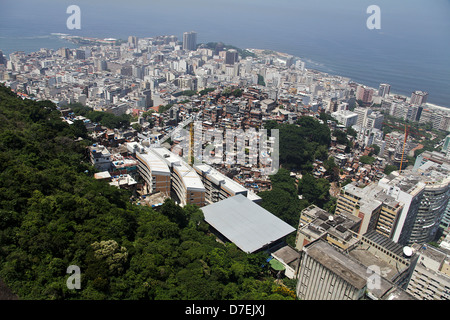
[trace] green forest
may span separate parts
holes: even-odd
[[[208,231],[208,225],[204,222],[201,210],[194,206],[179,207],[169,199],[157,210],[132,204],[129,193],[93,178],[94,170],[85,159],[86,141],[77,138],[87,134],[80,125],[69,125],[61,120],[61,114],[55,105],[48,101],[22,100],[4,86],[0,87],[0,278],[20,299],[35,300],[60,299],[136,300],[143,299],[256,299],[294,299],[292,291],[276,284],[268,269],[265,253],[245,254],[233,244],[221,244]],[[66,282],[70,275],[66,269],[71,265],[79,266],[81,273],[81,289],[68,289]]]

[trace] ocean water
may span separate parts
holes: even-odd
[[[429,92],[428,102],[450,108],[450,1],[446,0],[279,0],[213,0],[130,0],[126,2],[115,0],[57,0],[2,0],[0,15],[0,50],[7,54],[16,50],[35,51],[43,47],[56,48],[72,45],[49,35],[57,32],[75,35],[104,38],[109,37],[126,39],[130,35],[145,37],[160,35],[176,35],[181,41],[183,32],[193,30],[198,33],[198,42],[220,41],[243,48],[259,48],[285,52],[304,59],[308,68],[348,77],[354,81],[377,88],[380,83],[390,83],[392,92],[410,96],[412,91],[420,90]],[[77,4],[81,10],[81,30],[67,30],[66,21],[70,15],[66,13],[67,6]],[[369,30],[365,23],[372,13],[367,13],[367,8],[374,4],[380,7],[381,29]]]

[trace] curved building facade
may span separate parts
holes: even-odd
[[[183,206],[187,204],[194,204],[201,207],[205,205],[205,188],[200,178],[193,168],[191,167],[178,156],[171,152],[167,149],[162,147],[158,147],[149,149],[149,153],[152,152],[162,160],[163,160],[170,170],[171,180],[171,192],[172,198],[178,199],[179,204]]]
[[[136,158],[138,161],[138,169],[139,173],[144,180],[147,186],[149,193],[160,192],[167,195],[170,195],[171,178],[171,174],[170,170],[165,162],[163,161],[156,155],[150,151],[147,153],[140,153],[136,152]]]

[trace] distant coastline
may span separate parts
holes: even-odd
[[[32,39],[52,38],[57,39],[71,45],[70,47],[73,49],[83,46],[96,45],[120,45],[120,43],[126,42],[126,40],[111,37],[102,39],[100,38],[91,37],[65,34],[66,33],[52,33],[46,37],[41,36]],[[363,85],[374,90],[378,90],[379,89],[362,82],[356,81],[350,77],[319,70],[313,67],[306,68],[311,71],[315,71],[321,74],[336,76],[348,79],[352,82],[359,85]],[[278,55],[284,57],[292,54],[271,50],[252,48],[245,48],[245,50],[260,52],[265,51],[270,51]],[[324,67],[325,65],[321,63],[317,63],[308,58],[294,56],[294,58],[304,61],[307,66],[316,65]],[[430,107],[450,112],[450,105],[449,107],[428,102],[426,104]],[[394,88],[391,92],[391,94],[399,97],[409,99],[411,96],[396,92]],[[56,50],[65,46],[57,46],[59,47],[52,46],[51,48],[47,48]],[[17,51],[24,51],[22,50],[9,51],[9,53]],[[1,44],[0,40],[0,50],[2,50]],[[40,46],[40,48],[46,48],[45,46]],[[35,52],[36,51],[28,51],[30,52]],[[7,56],[4,50],[4,54]],[[5,38],[0,38],[1,40]]]

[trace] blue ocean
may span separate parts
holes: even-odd
[[[50,34],[57,33],[103,38],[111,37],[125,39],[129,36],[148,37],[160,35],[175,35],[181,40],[184,31],[197,31],[199,42],[222,42],[244,48],[258,48],[285,52],[304,59],[308,68],[348,77],[353,81],[377,88],[380,83],[390,83],[392,92],[410,96],[413,91],[420,90],[429,92],[428,102],[450,108],[450,6],[450,1],[446,0],[280,0],[213,0],[130,0],[125,2],[116,0],[57,0],[2,0],[0,15],[0,49],[6,54],[20,50],[30,52],[45,47],[55,49],[74,46]],[[67,28],[66,22],[70,15],[66,9],[71,5],[78,5],[81,10],[81,30],[71,30]],[[380,29],[368,29],[367,22],[373,14],[366,9],[372,5],[378,5]]]

